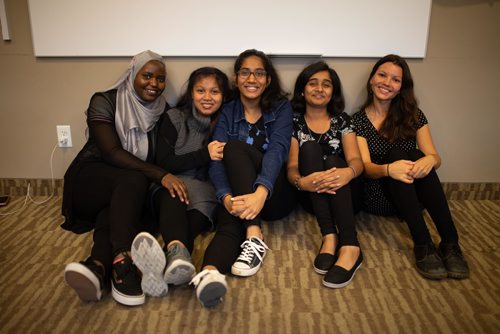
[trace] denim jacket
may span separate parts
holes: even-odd
[[[267,150],[263,157],[261,170],[254,183],[254,190],[259,184],[265,186],[269,192],[268,198],[272,193],[274,184],[281,169],[287,159],[293,130],[292,113],[292,109],[288,100],[278,101],[270,112],[262,112],[266,133],[269,143]],[[244,109],[239,98],[225,104],[222,108],[220,116],[214,131],[212,139],[222,142],[226,142],[234,140],[247,141],[249,127],[244,115]],[[211,161],[209,167],[209,175],[216,189],[216,196],[220,201],[226,194],[232,194],[231,188],[228,180],[223,161]]]

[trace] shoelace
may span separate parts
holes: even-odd
[[[197,287],[200,282],[208,275],[215,275],[224,277],[224,275],[220,274],[217,270],[209,269],[205,269],[193,277],[189,284],[194,286]]]
[[[259,241],[261,244],[254,242],[252,239],[244,241],[241,246],[243,250],[240,255],[237,259],[237,261],[243,261],[249,263],[250,263],[255,255],[257,256],[260,261],[262,261],[262,258],[261,253],[265,253],[265,249],[269,249],[266,244],[262,241]]]

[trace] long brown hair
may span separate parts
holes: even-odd
[[[418,103],[415,97],[413,89],[414,85],[411,73],[407,62],[401,57],[397,55],[391,54],[385,56],[377,61],[371,72],[367,82],[367,98],[361,109],[365,109],[373,103],[374,96],[370,82],[373,77],[380,66],[385,63],[390,62],[400,67],[403,72],[400,91],[398,95],[392,99],[388,113],[386,118],[383,122],[379,131],[380,134],[392,142],[413,138],[416,136],[418,121]]]

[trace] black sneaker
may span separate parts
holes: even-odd
[[[439,280],[446,278],[448,274],[442,260],[436,250],[434,244],[430,243],[425,245],[418,245],[414,247],[414,251],[416,260],[416,266],[418,271],[422,276],[426,278]]]
[[[463,279],[469,277],[469,268],[467,263],[464,257],[458,244],[456,243],[441,243],[439,247],[439,252],[441,256],[444,265],[448,273],[448,277],[456,279]]]
[[[67,264],[64,271],[64,278],[67,284],[75,290],[81,300],[85,302],[95,302],[101,299],[104,286],[104,267],[90,259],[77,263],[75,262]]]
[[[255,274],[260,268],[262,264],[264,258],[266,254],[266,249],[269,249],[263,241],[256,237],[252,237],[245,241],[241,246],[243,249],[241,253],[232,266],[231,271],[232,275],[243,276],[251,276]]]
[[[116,259],[113,263],[112,276],[111,280],[112,284],[112,296],[118,303],[129,306],[135,306],[144,304],[145,300],[145,296],[141,288],[141,279],[137,268],[132,262],[131,258],[125,253],[121,253],[119,259]]]

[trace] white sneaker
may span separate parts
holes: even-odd
[[[166,261],[165,254],[158,242],[152,235],[146,232],[142,232],[137,235],[132,243],[131,252],[131,256],[134,263],[142,273],[141,287],[144,293],[150,296],[157,297],[165,296],[168,292],[168,286],[163,277],[163,272],[166,265]]]
[[[231,271],[233,275],[241,276],[245,277],[254,275],[260,268],[262,264],[264,258],[266,254],[266,250],[270,248],[260,239],[256,237],[252,237],[241,244],[241,246],[243,249],[241,253],[232,266]]]
[[[205,269],[199,273],[191,280],[190,284],[194,285],[196,289],[196,296],[203,306],[208,308],[213,307],[217,305],[221,302],[223,297],[227,291],[227,285],[225,275],[221,274],[218,270],[213,270]]]

